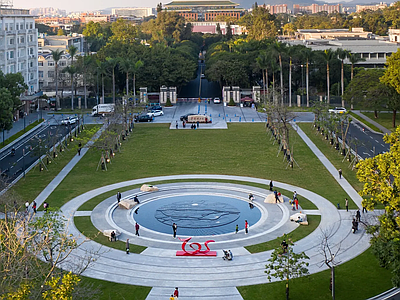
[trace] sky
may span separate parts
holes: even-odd
[[[26,8],[24,9],[43,7],[52,7],[67,10],[67,12],[76,11],[93,11],[107,8],[112,7],[150,7],[155,8],[160,1],[155,0],[117,0],[113,1],[103,0],[71,0],[63,1],[47,2],[36,0],[13,0],[13,8]],[[168,3],[172,1],[161,1],[163,3]]]

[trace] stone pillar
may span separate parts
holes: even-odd
[[[147,87],[140,87],[140,103],[146,103],[148,102]]]
[[[231,87],[229,86],[225,86],[223,87],[223,91],[222,95],[223,99],[222,99],[224,103],[229,103],[230,99],[230,93]]]
[[[255,102],[259,103],[261,98],[260,95],[261,87],[259,86],[253,86],[252,98],[254,102]]]
[[[177,91],[176,87],[171,87],[169,88],[170,94],[170,102],[174,104],[176,104],[177,100],[177,93],[176,89]]]
[[[235,103],[240,103],[240,87],[236,86],[235,86],[232,87],[233,95],[233,99]]]
[[[168,88],[166,86],[162,86],[161,88],[160,86],[160,96],[159,98],[160,104],[165,104],[167,100],[167,92]]]
[[[297,106],[300,107],[301,107],[301,96],[299,95],[297,95]]]

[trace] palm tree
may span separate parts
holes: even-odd
[[[58,96],[58,63],[61,58],[61,57],[63,53],[64,52],[57,49],[53,51],[51,51],[52,57],[54,61],[55,65],[55,79],[56,97],[56,112],[60,107],[60,102]]]
[[[354,66],[357,62],[362,61],[366,60],[365,59],[360,57],[360,55],[358,54],[353,53],[349,52],[348,55],[349,60],[351,64],[351,81],[353,80],[354,72]],[[351,109],[353,109],[353,103],[351,103]]]
[[[113,102],[115,105],[115,68],[118,64],[118,59],[109,57],[106,58],[106,59],[108,66],[111,70],[112,76],[113,94]]]
[[[282,55],[285,53],[286,49],[286,44],[276,41],[272,44],[273,53],[274,51],[276,55],[277,55],[279,60],[280,76],[280,80],[281,98],[281,102],[283,106],[283,76],[282,59]]]
[[[287,52],[289,56],[289,107],[293,106],[292,105],[292,58],[296,52],[297,50],[297,48],[293,46],[289,46],[287,49]]]
[[[103,62],[99,60],[96,60],[97,69],[97,73],[101,75],[102,91],[102,98],[100,102],[101,103],[103,104],[105,99],[104,84],[104,77],[107,73],[107,66],[106,62]]]
[[[333,50],[329,48],[329,49],[324,50],[323,55],[325,61],[327,65],[327,103],[329,106],[330,100],[330,81],[329,64],[332,59],[333,59],[335,54]]]
[[[269,67],[271,71],[272,75],[272,93],[273,103],[276,104],[275,97],[275,73],[280,70],[275,59],[271,59],[270,61],[270,65]]]
[[[261,69],[263,78],[263,88],[264,102],[266,98],[266,90],[268,95],[268,66],[269,60],[266,52],[264,51],[260,53],[260,54],[256,59],[257,64],[260,69]],[[264,72],[265,69],[265,74]]]
[[[77,71],[76,67],[72,65],[71,65],[64,68],[63,71],[64,72],[68,73],[70,75],[71,83],[71,110],[74,110],[73,94],[74,90],[74,76]]]
[[[309,65],[311,60],[313,56],[313,51],[309,48],[305,48],[302,50],[302,54],[303,58],[306,62],[306,95],[307,107],[309,107]]]
[[[341,89],[342,103],[342,107],[344,107],[344,101],[343,97],[344,91],[344,61],[347,57],[348,59],[349,51],[347,50],[343,50],[345,49],[338,48],[336,51],[336,53],[338,57],[341,61]]]
[[[134,102],[136,106],[136,75],[139,70],[144,64],[141,60],[137,60],[133,65],[132,71],[133,73],[133,86]]]
[[[119,58],[119,67],[125,74],[126,72],[126,97],[128,101],[129,95],[129,72],[133,69],[133,65],[132,61],[128,58]]]
[[[73,63],[74,63],[74,57],[76,54],[78,50],[74,45],[71,45],[68,49],[67,51],[71,57],[71,66],[73,69],[70,69],[70,71],[75,71],[74,72],[70,72],[66,71],[70,74],[71,78],[71,109],[74,110],[74,94],[73,96],[74,88],[74,74],[76,73],[76,69],[74,70]]]

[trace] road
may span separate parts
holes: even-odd
[[[46,122],[40,129],[28,135],[13,145],[16,154],[12,156],[11,147],[0,153],[0,171],[2,179],[7,182],[11,182],[30,166],[51,147],[58,142],[74,128],[77,124],[69,126],[54,124],[53,125]]]

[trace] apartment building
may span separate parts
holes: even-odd
[[[266,5],[266,8],[269,10],[270,14],[279,14],[281,13],[286,14],[288,13],[287,4],[281,4],[277,5]]]
[[[375,11],[380,10],[386,8],[387,8],[387,4],[383,2],[378,3],[380,4],[370,5],[356,5],[356,12],[358,12],[368,10]]]
[[[78,52],[84,52],[85,48],[85,37],[81,34],[72,34],[72,36],[48,36],[40,33],[38,40],[38,45],[40,50],[55,50],[57,49],[61,51],[66,50],[71,46],[75,46],[78,50]]]
[[[39,86],[41,90],[55,90],[55,62],[52,55],[50,50],[39,50],[38,59],[38,68]],[[64,85],[69,87],[69,78],[67,73],[61,72],[64,68],[71,65],[72,60],[70,55],[65,51],[61,56],[60,60],[58,62],[58,69],[59,85],[61,89]]]
[[[112,15],[116,15],[119,17],[134,17],[143,18],[155,15],[155,10],[154,8],[146,7],[135,7],[131,8],[128,7],[124,8],[113,8],[112,11]]]
[[[38,77],[38,70],[37,55],[38,53],[37,30],[35,26],[34,16],[30,15],[28,9],[0,8],[0,68],[3,73],[15,73],[20,72],[24,78],[25,82],[28,87],[27,94],[31,95],[39,90]]]
[[[342,14],[343,10],[342,4],[331,5],[327,4],[320,5],[316,4],[314,4],[307,6],[302,6],[298,4],[294,4],[293,7],[293,13],[295,14],[302,13],[306,13],[313,14],[322,12],[333,13],[337,12]]]

